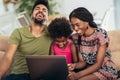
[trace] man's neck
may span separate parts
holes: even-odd
[[[42,33],[45,29],[45,25],[39,25],[34,23],[32,24],[31,25],[29,29],[32,34],[36,37],[40,37],[42,34]]]

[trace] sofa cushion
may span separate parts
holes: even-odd
[[[0,51],[6,51],[7,50],[8,42],[8,36],[1,36],[0,34]]]
[[[116,80],[120,80],[120,78],[118,79]]]
[[[109,44],[110,49],[112,52],[115,51],[119,50],[120,52],[120,30],[116,30],[112,31],[108,31],[108,35],[110,39],[110,46]],[[119,54],[120,54],[120,53],[119,52]]]
[[[112,60],[115,64],[118,70],[120,70],[120,51],[113,51],[115,52],[111,52],[111,58]]]
[[[120,57],[119,59],[120,55],[120,30],[114,30],[112,31],[108,31],[108,35],[110,39],[110,43],[109,47],[111,51],[111,56],[112,54],[111,58],[113,62],[114,62],[117,67],[118,70],[120,70]]]

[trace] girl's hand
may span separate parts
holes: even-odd
[[[69,71],[73,71],[75,69],[76,65],[75,63],[73,64],[68,64],[68,69]]]

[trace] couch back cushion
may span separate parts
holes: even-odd
[[[111,57],[112,61],[116,64],[118,70],[120,70],[120,30],[115,30],[113,31],[108,31],[108,35],[110,39],[110,45],[109,45],[111,52]]]
[[[108,35],[110,39],[110,43],[109,48],[110,46],[111,51],[118,51],[119,50],[120,52],[120,30],[116,30],[112,31],[108,31]]]
[[[7,50],[8,42],[8,38],[10,37],[6,36],[1,36],[0,34],[0,51],[6,51]]]
[[[115,64],[117,68],[117,70],[119,70],[120,72],[120,51],[114,51],[116,52],[112,52],[111,55],[112,55],[111,58],[112,60]]]

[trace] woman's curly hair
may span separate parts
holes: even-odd
[[[48,26],[48,31],[50,35],[53,39],[62,37],[62,36],[66,37],[66,38],[70,36],[73,31],[72,32],[71,26],[69,20],[68,20],[64,17],[58,17],[60,18],[56,18],[53,20],[51,22]]]

